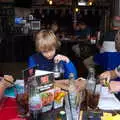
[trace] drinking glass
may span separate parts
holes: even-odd
[[[64,70],[63,66],[61,62],[57,63],[59,62],[55,62],[54,65],[53,69],[54,75],[55,80],[62,80],[64,77]]]
[[[100,96],[101,89],[101,85],[96,85],[96,87],[94,91],[88,90],[86,90],[86,93],[87,97],[86,95],[87,99],[87,109],[89,110],[90,109],[94,110],[97,109],[98,104]]]
[[[18,111],[20,116],[26,116],[27,115],[29,111],[28,106],[28,95],[27,90],[23,87],[25,86],[17,85],[16,88],[16,99],[18,106]]]

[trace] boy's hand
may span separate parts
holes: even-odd
[[[58,54],[58,56],[57,54],[54,58],[54,61],[58,63],[61,61],[65,61],[65,62],[69,63],[70,59],[69,61],[69,58],[63,55]]]

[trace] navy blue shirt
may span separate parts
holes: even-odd
[[[49,60],[46,58],[40,53],[35,53],[37,54],[33,54],[33,55],[29,57],[28,63],[29,67],[33,67],[39,65],[39,69],[42,70],[53,71],[54,63],[54,59]],[[76,76],[74,77],[77,78],[77,71],[75,67],[71,61],[68,63],[67,63],[63,61],[61,61],[62,66],[63,64],[64,72],[64,78],[67,79],[69,78],[69,74],[72,73]]]

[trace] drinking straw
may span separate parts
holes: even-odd
[[[5,81],[13,85],[16,85],[14,83],[4,78],[3,78]]]
[[[95,94],[97,82],[95,80],[95,86],[93,92],[93,97]]]
[[[72,119],[73,120],[72,107],[70,100],[70,93],[68,91],[68,99],[70,107],[70,112]]]

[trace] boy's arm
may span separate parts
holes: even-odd
[[[32,56],[30,56],[28,60],[28,67],[34,67],[36,65],[34,60]]]
[[[78,78],[77,73],[77,71],[74,65],[71,61],[67,62],[69,63],[63,62],[65,70],[64,75],[65,78],[69,78],[69,74],[72,73],[74,74],[76,80]]]

